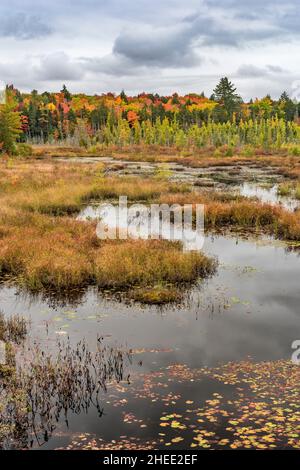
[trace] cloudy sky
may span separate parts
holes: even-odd
[[[260,97],[270,92],[275,98],[285,89],[292,93],[295,82],[300,79],[299,63],[300,43],[300,15],[299,0],[107,0],[20,0],[0,0],[0,80],[11,83],[25,91],[35,88],[40,91],[60,89],[64,82],[72,92],[104,93],[108,91],[119,92],[122,88],[129,94],[145,91],[169,94],[175,91],[182,93],[204,91],[209,95],[219,78],[226,75],[235,82],[243,98]]]

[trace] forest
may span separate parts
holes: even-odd
[[[252,145],[256,147],[278,148],[286,144],[298,144],[300,136],[299,117],[299,103],[289,97],[288,92],[283,92],[278,100],[274,100],[269,96],[244,102],[239,95],[235,86],[228,78],[224,77],[220,81],[209,98],[203,94],[192,93],[182,96],[175,93],[170,96],[161,96],[157,94],[142,93],[136,96],[129,96],[123,91],[118,95],[111,93],[90,96],[85,94],[71,94],[64,84],[59,93],[48,92],[38,93],[37,89],[29,93],[22,93],[11,85],[6,90],[7,99],[5,105],[1,105],[0,114],[0,139],[3,151],[13,152],[13,144],[6,142],[5,131],[5,115],[10,116],[13,133],[19,143],[38,144],[51,144],[64,143],[89,148],[96,145],[111,145],[126,146],[134,144],[173,146],[180,148],[218,146],[226,145],[234,148],[241,145]],[[20,146],[20,152],[24,151],[24,146]]]

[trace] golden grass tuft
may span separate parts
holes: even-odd
[[[16,215],[10,220],[5,218],[7,232],[0,240],[0,274],[13,277],[21,285],[33,291],[37,291],[45,289],[54,289],[60,291],[94,284],[102,288],[127,289],[135,285],[144,286],[151,286],[160,282],[173,284],[194,282],[198,277],[206,276],[213,273],[215,269],[215,261],[200,253],[184,253],[180,244],[153,240],[154,241],[101,241],[96,237],[95,223],[78,221],[65,217],[51,217],[39,214],[30,214],[25,221],[21,214],[22,221],[19,220],[19,226],[15,225]]]
[[[205,277],[213,273],[215,268],[215,262],[201,253],[184,253],[180,244],[166,241],[151,240],[147,241],[139,240],[130,240],[124,242],[108,243],[103,246],[97,254],[95,261],[96,273],[96,281],[99,286],[116,288],[129,287],[135,285],[147,286],[162,282],[175,284],[180,283],[190,283],[195,281],[199,277]]]
[[[98,241],[95,232],[95,228],[92,224],[82,223],[66,218],[52,218],[37,214],[29,216],[22,226],[12,226],[7,234],[0,241],[0,274],[16,277],[19,283],[33,290],[45,288],[65,289],[86,284],[91,279],[93,250],[97,249]]]
[[[156,286],[152,288],[138,288],[134,289],[129,292],[129,297],[134,300],[143,304],[162,305],[170,303],[178,303],[182,301],[183,295],[182,291],[177,288],[160,286]]]
[[[262,230],[269,235],[288,241],[300,241],[300,211],[292,212],[286,210],[282,207],[264,203],[239,196],[230,200],[230,198],[223,198],[222,194],[210,193],[175,194],[171,194],[160,196],[160,203],[175,204],[204,204],[205,226],[206,230],[213,229],[219,229],[228,227],[237,229],[241,228],[246,229],[258,229]]]

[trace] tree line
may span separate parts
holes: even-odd
[[[40,94],[35,90],[30,93],[22,93],[11,85],[6,89],[6,103],[0,105],[0,148],[4,151],[13,152],[15,141],[35,143],[53,143],[66,140],[86,146],[99,142],[108,144],[118,142],[130,143],[142,141],[160,144],[164,140],[169,144],[187,145],[191,135],[199,134],[196,141],[205,145],[209,142],[230,142],[232,133],[235,140],[248,142],[248,140],[279,142],[292,134],[294,141],[299,123],[299,103],[293,101],[285,91],[277,101],[268,96],[245,103],[239,95],[235,86],[226,76],[219,82],[210,97],[206,97],[204,93],[200,94],[192,93],[182,96],[175,93],[171,96],[142,93],[136,96],[129,96],[123,91],[118,95],[110,93],[99,95],[71,94],[65,85],[58,93],[45,92]],[[265,123],[261,127],[270,126],[272,139],[263,137],[261,128],[258,132],[261,136],[253,138],[253,128],[259,128],[252,123]],[[242,138],[245,122],[250,130],[251,138]],[[211,129],[214,129],[214,137],[210,139],[204,137],[211,134]],[[292,133],[282,131],[283,127],[287,129],[294,128]],[[161,138],[163,128],[168,136]],[[280,129],[274,138],[274,128]],[[228,136],[224,138],[224,129]]]

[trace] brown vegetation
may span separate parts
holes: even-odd
[[[262,230],[271,235],[285,240],[300,241],[300,212],[290,213],[281,208],[231,194],[204,190],[194,191],[186,185],[171,183],[166,179],[126,177],[104,177],[102,165],[69,164],[32,161],[26,162],[4,162],[0,167],[0,272],[2,277],[12,277],[21,285],[33,291],[48,289],[63,291],[93,284],[103,288],[128,290],[137,285],[146,290],[133,294],[133,298],[142,301],[147,299],[152,302],[159,297],[164,302],[169,297],[175,299],[179,294],[173,295],[176,285],[194,282],[199,277],[204,277],[214,272],[215,262],[200,253],[185,253],[179,244],[160,241],[100,241],[95,234],[95,222],[75,220],[71,215],[80,211],[84,203],[95,200],[115,199],[124,194],[132,201],[142,200],[149,202],[205,204],[205,222],[208,229],[221,229],[226,227]],[[167,295],[166,284],[172,284]],[[161,289],[156,288],[161,284]]]
[[[36,164],[30,170],[27,165],[15,164],[10,168],[3,168],[0,177],[3,184],[0,194],[1,207],[0,214],[0,276],[12,277],[21,285],[33,291],[48,289],[63,291],[94,284],[100,287],[126,290],[135,285],[150,287],[162,282],[174,284],[194,282],[199,276],[206,276],[215,270],[215,262],[200,254],[183,253],[181,245],[162,241],[100,241],[96,235],[96,223],[89,221],[83,222],[70,217],[71,213],[79,211],[84,201],[96,198],[100,200],[126,194],[133,200],[145,199],[150,200],[163,194],[171,194],[181,189],[165,181],[140,180],[98,177],[95,169],[66,167],[62,166],[59,179],[55,179],[57,167],[38,165],[39,172],[35,174]]]

